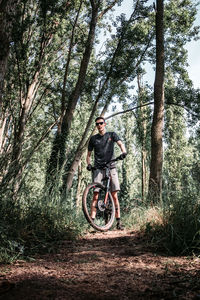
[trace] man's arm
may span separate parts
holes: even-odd
[[[117,144],[120,148],[122,153],[126,153],[126,149],[124,144],[123,144],[121,140],[117,141]]]
[[[88,151],[86,158],[87,165],[90,165],[91,163],[91,155],[92,151]]]

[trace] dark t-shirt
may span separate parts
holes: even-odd
[[[106,132],[103,136],[99,134],[92,136],[89,142],[88,149],[88,151],[92,151],[94,148],[94,157],[95,161],[94,166],[100,168],[101,168],[104,163],[109,161],[114,158],[114,143],[120,140],[119,136],[114,132]]]

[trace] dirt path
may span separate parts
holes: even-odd
[[[90,233],[80,240],[75,242],[64,242],[56,254],[43,255],[36,258],[33,262],[17,261],[14,265],[0,266],[0,299],[26,300],[39,299],[78,299],[112,300],[139,299],[200,299],[200,258],[194,257],[172,257],[166,256],[147,245],[145,241],[135,232],[122,231],[124,232],[111,231],[106,233]]]

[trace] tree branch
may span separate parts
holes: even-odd
[[[154,102],[151,102],[141,105],[133,107],[133,108],[118,112],[109,116],[104,119],[107,120],[117,115],[127,113],[139,108],[153,104],[154,104]]]
[[[38,148],[40,145],[45,139],[51,131],[53,127],[57,124],[58,124],[59,120],[59,117],[53,124],[49,126],[49,127],[43,134],[37,142],[35,146],[33,146],[33,147],[25,161],[23,162],[23,166],[25,166],[27,164],[34,153]]]
[[[98,16],[98,20],[102,18],[109,10],[113,8],[113,7],[118,1],[119,0],[114,0],[112,4],[111,4],[102,11]]]
[[[176,103],[168,102],[167,102],[164,104],[170,105],[174,105],[182,108],[188,112],[188,113],[197,118],[199,117],[199,116],[195,114],[192,112],[190,112],[192,111],[184,106],[184,105]]]
[[[148,102],[148,103],[141,105],[133,107],[133,108],[118,112],[111,115],[105,118],[105,120],[107,120],[117,115],[118,115],[130,112],[136,109],[146,106],[154,104],[154,102]],[[188,113],[197,118],[198,118],[198,115],[195,114],[188,109],[184,106],[180,104],[176,103],[173,103],[167,102],[164,104],[169,105],[174,105],[182,108],[188,112]]]

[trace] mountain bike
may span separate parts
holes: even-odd
[[[122,159],[120,155],[119,157],[111,160],[103,165],[102,168],[104,172],[104,176],[102,180],[102,184],[93,182],[86,187],[83,194],[82,201],[82,205],[84,214],[87,220],[91,226],[95,229],[99,231],[108,231],[113,224],[115,217],[115,206],[113,198],[110,191],[110,186],[111,178],[110,169],[112,168],[112,164],[117,161]],[[96,209],[96,216],[94,220],[91,217],[91,207],[93,200],[93,194],[96,189],[99,190],[97,202],[95,207]],[[91,171],[97,170],[93,166]]]

